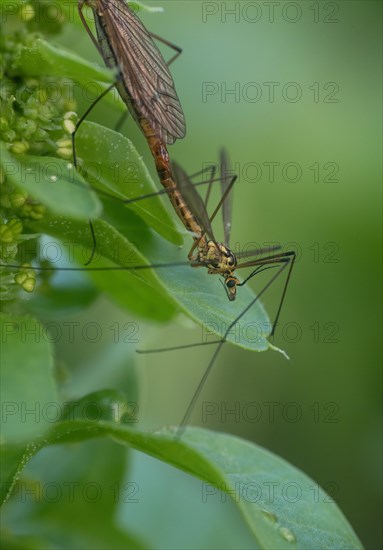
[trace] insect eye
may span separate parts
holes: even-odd
[[[236,281],[233,279],[229,279],[226,283],[226,284],[228,288],[232,288],[236,285]]]

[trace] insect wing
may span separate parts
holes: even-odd
[[[232,212],[232,192],[228,190],[228,186],[229,187],[232,181],[232,176],[234,176],[230,174],[230,165],[229,161],[228,156],[225,150],[222,150],[220,154],[221,185],[222,195],[223,197],[227,192],[227,195],[223,203],[222,208],[222,212],[224,232],[225,245],[229,247],[231,230]]]
[[[196,220],[211,240],[215,241],[211,225],[204,202],[194,187],[187,174],[179,164],[172,162],[172,168],[174,179],[186,203]]]
[[[160,51],[151,36],[133,10],[122,0],[99,0],[100,10],[95,12],[97,30],[104,54],[104,61],[109,66],[113,65],[104,42],[109,44],[132,102],[132,107],[136,115],[145,117],[149,122],[159,137],[166,143],[171,144],[177,139],[184,137],[186,131],[184,115],[175,88],[174,82],[167,65]]]

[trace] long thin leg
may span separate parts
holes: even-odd
[[[92,221],[93,220],[89,219],[89,225],[92,237],[92,249],[91,254],[89,258],[84,264],[84,266],[85,266],[89,265],[92,261],[94,257],[96,250],[96,240],[95,233]]]
[[[121,133],[121,131],[120,131],[123,125],[129,116],[129,111],[124,111],[120,116],[117,122],[114,127],[114,130],[119,133]]]
[[[250,306],[261,296],[285,268],[289,264],[289,270],[288,274],[277,312],[270,335],[270,337],[274,335],[278,320],[281,312],[292,270],[296,256],[295,252],[291,251],[291,252],[282,253],[252,262],[251,265],[257,265],[256,269],[241,283],[237,286],[242,286],[248,282],[253,277],[261,272],[271,268],[278,267],[279,264],[282,264],[276,275],[272,278],[252,302]],[[210,342],[202,342],[166,348],[161,348],[150,350],[136,350],[137,353],[154,353],[174,351],[181,349],[190,348],[219,343],[226,338],[227,334],[221,339]],[[241,318],[248,309],[248,308],[243,312],[242,312],[239,318]],[[238,319],[230,326],[231,329],[238,320]],[[242,264],[237,267],[245,267]],[[260,249],[261,251],[266,249]]]
[[[130,199],[122,200],[123,203],[126,204],[134,203],[148,198],[165,194],[169,194],[174,190],[178,189],[178,188],[175,184],[174,186],[170,186],[167,188],[162,189],[155,192],[144,195]],[[204,185],[209,184],[212,182],[208,181],[199,181],[201,182],[193,183],[194,188],[195,187],[201,186]],[[212,181],[214,182],[213,183],[221,180],[217,179]]]
[[[281,312],[288,286],[291,276],[293,268],[295,264],[296,256],[295,252],[294,251],[293,256],[293,257],[289,265],[289,269],[284,288],[277,313],[273,324],[272,330],[269,337],[273,337],[278,323],[279,317]]]
[[[221,198],[216,208],[210,218],[210,222],[212,222],[219,211],[221,209],[222,205],[228,196],[235,182],[237,181],[238,177],[237,175],[233,175],[230,183]]]
[[[183,349],[188,349],[192,347],[203,346],[211,345],[216,344],[221,342],[223,340],[214,340],[216,341],[207,342],[203,342],[192,344],[187,344],[179,346],[166,348],[153,349],[149,350],[136,350],[136,353],[141,354],[149,354],[163,352],[177,351]]]
[[[286,268],[288,264],[286,263],[282,265],[278,271],[265,286],[262,290],[249,304],[230,324],[226,330],[225,333],[213,355],[196,389],[184,415],[176,434],[176,439],[180,439],[187,425],[195,405],[210,374],[216,361],[218,355],[223,345],[226,341],[226,339],[231,330],[255,303],[267,290],[278,277]]]
[[[212,188],[212,185],[213,181],[217,168],[216,166],[212,166],[211,169],[211,173],[209,182],[209,186],[206,194],[204,203],[205,205],[205,209],[207,209],[208,204]]]
[[[274,257],[270,255],[272,252],[276,252],[277,250],[281,250],[281,246],[279,245],[274,245],[272,246],[264,247],[247,251],[236,253],[236,256],[237,260],[254,256],[258,257],[259,256],[263,256],[268,255],[268,257]]]
[[[77,123],[75,129],[71,135],[73,154],[73,159],[75,168],[77,168],[77,159],[75,147],[75,136],[79,128],[82,123],[97,104],[102,98],[114,88],[115,84],[114,82],[105,90],[100,94],[90,106],[81,117]]]
[[[181,55],[182,51],[180,47],[161,37],[160,36],[153,33],[149,33],[152,37],[166,45],[176,51],[176,52],[173,56],[167,63],[168,67],[169,66]]]
[[[85,1],[86,0],[79,0],[78,5],[78,12],[83,25],[84,25],[86,31],[97,49],[102,57],[103,53],[101,48],[98,42],[94,36],[90,28],[87,23],[83,13],[83,8]]]
[[[87,23],[83,13],[83,6],[86,0],[79,0],[78,6],[78,10],[80,18],[85,29],[92,41],[94,45],[97,49],[101,57],[103,57],[103,52],[97,40],[93,34],[88,24]],[[124,112],[119,119],[116,125],[115,129],[118,133],[120,129],[125,120],[128,113]],[[99,99],[104,95],[106,94],[102,94]],[[88,110],[86,114],[90,114]]]
[[[188,261],[183,262],[173,262],[158,264],[144,265],[126,266],[104,267],[93,267],[88,269],[85,267],[62,267],[58,268],[54,267],[36,266],[32,266],[27,269],[29,269],[41,272],[52,272],[56,271],[65,272],[84,272],[88,271],[101,272],[126,271],[139,271],[149,269],[156,269],[190,265]],[[5,268],[12,269],[18,268],[19,269],[25,267],[23,264],[8,264],[1,267]]]
[[[166,194],[170,194],[173,190],[178,189],[176,185],[164,188],[148,194],[135,197],[131,199],[122,199],[118,197],[114,194],[107,192],[101,189],[97,189],[96,191],[98,195],[118,201],[125,205],[138,202],[150,198]],[[204,185],[210,184],[210,181],[200,181],[192,184],[196,187]],[[81,184],[77,181],[69,180],[69,183],[79,186]],[[221,181],[218,179],[214,179],[213,183]],[[74,161],[74,166],[77,167],[77,158],[75,163]],[[75,151],[73,155],[75,158]]]
[[[207,205],[212,186],[212,183],[219,181],[220,181],[220,178],[215,179],[216,170],[217,172],[217,167],[214,165],[209,165],[196,172],[189,176],[190,180],[191,180],[197,176],[202,175],[209,171],[210,171],[210,178],[203,182],[209,184],[209,185],[205,199],[204,204],[205,202],[205,207],[206,209]],[[199,184],[194,184],[194,186],[198,185]]]
[[[73,160],[74,166],[77,170],[77,159],[75,143],[75,137],[78,130],[80,126],[95,106],[114,86],[114,83],[105,90],[95,100],[81,117],[77,123],[75,129],[71,135],[73,155]],[[96,250],[96,239],[94,230],[93,225],[91,220],[89,220],[90,231],[91,231],[93,245],[92,246],[92,251],[89,259],[83,264],[86,266],[90,264],[95,254]]]
[[[211,185],[215,182],[220,181],[220,178],[215,179],[216,170],[217,172],[217,167],[214,165],[209,165],[194,173],[189,176],[190,181],[191,180],[193,179],[197,176],[202,175],[210,171],[210,175],[208,179],[203,182],[209,184],[209,185],[205,199],[204,203],[206,208],[211,189]],[[199,184],[194,184],[195,186]]]
[[[282,308],[285,297],[293,268],[295,263],[296,258],[296,254],[293,250],[289,252],[283,253],[278,254],[273,257],[264,260],[264,263],[260,263],[256,269],[241,283],[237,286],[242,286],[246,284],[249,280],[261,271],[270,267],[270,263],[274,263],[276,264],[283,262],[289,265],[289,270],[286,279],[280,302],[278,308],[272,328],[270,335],[271,338],[274,335]],[[260,270],[263,264],[264,268]],[[238,266],[243,268],[243,265]],[[259,262],[263,262],[261,259]]]
[[[196,177],[200,175],[202,175],[209,171],[211,172],[210,177],[210,178],[214,179],[214,178],[216,171],[216,166],[214,165],[209,165],[194,173],[189,176],[190,179],[194,179]],[[210,181],[210,179],[204,181],[207,183],[211,182]],[[213,180],[215,181],[220,181],[218,178],[217,180]]]

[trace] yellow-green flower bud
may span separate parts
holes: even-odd
[[[75,112],[73,111],[69,111],[65,113],[64,117],[63,126],[65,131],[70,134],[73,134],[76,128],[76,124],[77,116]]]
[[[11,229],[6,226],[8,225],[2,224],[0,228],[0,238],[1,242],[6,243],[11,243],[15,240],[14,239],[13,233]]]
[[[46,209],[44,205],[40,204],[33,204],[31,210],[29,214],[29,217],[33,220],[41,220],[43,217]]]
[[[56,143],[58,147],[69,147],[73,144],[72,143],[71,139],[65,138],[59,139]]]
[[[25,268],[15,275],[15,282],[20,286],[27,292],[31,292],[34,290],[36,282],[36,277],[34,271],[30,269]]]
[[[7,227],[11,230],[14,236],[20,235],[23,229],[23,225],[22,222],[18,219],[17,218],[13,218],[7,223]]]
[[[14,142],[11,147],[11,151],[16,154],[24,154],[28,151],[29,147],[29,145],[26,141],[22,142],[18,141],[19,142]]]
[[[14,208],[16,208],[20,207],[24,205],[27,199],[27,193],[16,192],[10,194],[9,197],[10,206]]]
[[[63,125],[64,130],[69,134],[73,134],[75,131],[76,127],[75,123],[71,120],[64,120]]]
[[[18,247],[17,244],[13,243],[1,243],[0,246],[0,255],[2,260],[6,262],[15,258],[18,251]]]
[[[57,154],[66,159],[68,159],[72,157],[73,153],[72,148],[60,148],[57,150]]]
[[[40,87],[37,92],[37,94],[36,94],[41,104],[43,105],[47,102],[48,98],[48,96],[47,91],[43,88]]]

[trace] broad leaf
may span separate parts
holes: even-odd
[[[89,62],[84,59],[73,52],[62,47],[55,46],[40,38],[38,38],[32,47],[25,47],[20,50],[17,55],[14,62],[14,68],[19,70],[25,75],[38,76],[38,75],[70,78],[84,84],[90,81],[96,81],[112,83],[115,77],[114,72],[104,67]]]
[[[47,448],[31,464],[29,470],[29,480],[25,477],[20,486],[14,486],[13,490],[14,498],[4,510],[3,523],[7,530],[9,548],[29,548],[28,541],[41,541],[32,548],[54,548],[86,550],[93,548],[107,548],[112,550],[148,548],[126,529],[122,530],[116,523],[116,514],[120,499],[126,492],[124,482],[127,450],[110,440],[102,439],[87,442],[77,446],[58,446]],[[22,492],[27,491],[36,498],[27,499]],[[11,508],[15,503],[18,511],[15,518]],[[19,514],[24,511],[21,530]],[[28,533],[28,540],[20,536],[21,533]],[[132,483],[131,489],[136,489]]]
[[[105,435],[170,464],[202,480],[202,495],[210,499],[219,490],[227,492],[238,506],[259,548],[283,549],[288,548],[307,550],[320,548],[355,549],[362,548],[358,539],[335,502],[308,477],[282,459],[250,442],[228,435],[195,428],[188,428],[179,440],[174,430],[165,430],[155,433],[138,432],[121,425],[103,421],[89,422],[75,420],[57,424],[47,439],[35,442],[35,451],[47,444],[72,442]]]
[[[101,204],[97,196],[79,174],[75,172],[72,164],[59,158],[23,156],[12,157],[2,144],[1,148],[2,166],[8,181],[27,192],[35,199],[47,206],[54,213],[80,219],[85,219],[98,216],[101,211]]]
[[[149,265],[146,259],[126,237],[105,221],[98,219],[93,222],[97,243],[97,253],[91,264],[87,267],[83,267],[85,262],[89,259],[92,247],[89,225],[60,217],[46,217],[40,222],[31,223],[27,226],[33,231],[47,234],[59,239],[66,245],[64,250],[68,250],[68,242],[72,243],[71,257],[64,268],[62,263],[57,265],[57,270],[68,268],[67,277],[71,276],[71,269],[82,270],[89,275],[93,283],[113,300],[119,306],[146,318],[164,321],[170,319],[175,312],[174,301],[167,293],[166,289],[158,277],[155,271],[145,268]],[[144,224],[132,213],[131,215],[137,222],[145,228]],[[134,270],[130,268],[144,265],[145,269]]]
[[[2,442],[9,443],[15,443],[30,439],[47,431],[51,425],[52,421],[57,419],[57,398],[53,375],[53,356],[51,346],[49,342],[49,334],[39,322],[29,317],[0,314],[2,336],[1,353],[1,381],[2,422],[1,426]]]

